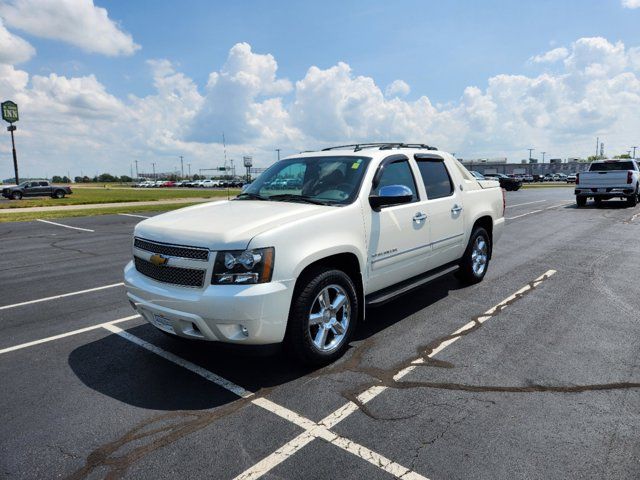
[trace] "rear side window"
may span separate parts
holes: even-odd
[[[44,187],[48,186],[48,183],[46,182],[39,182],[39,186],[44,186]]]
[[[446,197],[452,195],[454,191],[453,184],[446,168],[442,160],[420,160],[417,162],[426,190],[428,199],[434,199]]]
[[[633,162],[629,161],[627,162],[604,162],[592,163],[590,167],[590,171],[600,171],[631,170],[635,170]]]
[[[377,188],[372,193],[378,196],[380,188],[391,185],[403,185],[410,189],[413,195],[412,202],[417,201],[417,190],[414,178],[407,160],[401,160],[385,165]]]

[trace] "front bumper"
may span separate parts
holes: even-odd
[[[128,298],[133,307],[146,320],[158,328],[181,337],[240,344],[257,345],[279,343],[284,339],[295,280],[277,281],[252,285],[208,285],[201,289],[197,289],[166,284],[154,280],[139,273],[132,261],[124,269],[125,286]]]

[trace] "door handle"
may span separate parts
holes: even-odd
[[[463,208],[456,204],[455,204],[451,210],[452,213],[455,214],[460,213],[463,209]]]
[[[422,212],[419,212],[414,215],[413,220],[414,222],[419,223],[427,218],[427,216],[426,214]]]

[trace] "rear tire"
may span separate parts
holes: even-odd
[[[604,201],[600,198],[596,198],[598,197],[594,198],[594,202],[596,206],[596,207],[600,207],[602,205],[602,201]]]
[[[634,193],[633,195],[626,197],[626,203],[628,207],[634,207],[637,205],[638,199],[637,194]]]
[[[52,196],[57,199],[61,199],[65,197],[65,192],[61,190],[56,190]]]
[[[15,200],[21,200],[22,198],[22,193],[20,192],[13,192],[11,196],[12,199]]]
[[[487,231],[482,227],[475,227],[472,233],[467,247],[459,265],[460,269],[456,272],[456,276],[464,283],[471,285],[482,281],[488,269],[491,255],[491,239]]]
[[[587,200],[587,198],[583,196],[578,196],[577,195],[576,200],[577,207],[582,207],[586,206]]]
[[[359,313],[357,291],[351,278],[344,271],[323,267],[309,271],[301,278],[294,292],[285,338],[285,347],[289,353],[305,364],[313,366],[321,366],[331,363],[343,355],[355,330]]]

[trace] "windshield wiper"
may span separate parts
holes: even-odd
[[[248,192],[244,192],[239,194],[236,198],[236,200],[239,199],[243,199],[243,198],[255,200],[268,200],[268,197],[263,196],[259,194]]]
[[[293,201],[297,201],[307,203],[319,205],[329,205],[332,203],[325,201],[319,200],[309,196],[304,195],[290,194],[279,194],[275,195],[270,195],[269,200]]]

